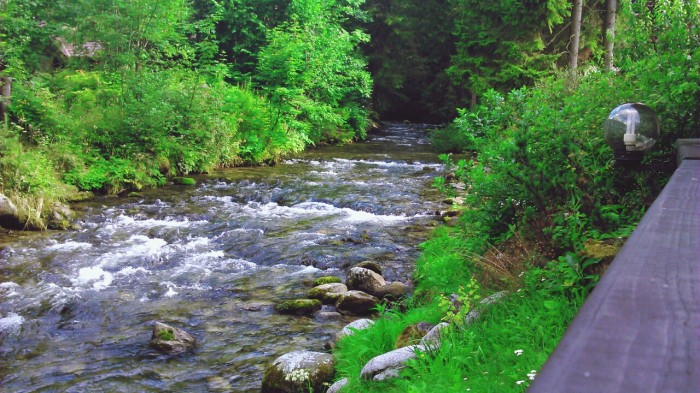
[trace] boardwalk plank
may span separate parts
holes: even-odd
[[[577,392],[700,392],[700,181],[700,160],[684,160],[662,192],[650,208],[595,289],[589,296],[576,318],[528,391],[549,393],[562,392],[572,393]]]

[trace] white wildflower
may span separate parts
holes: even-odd
[[[513,351],[516,356],[520,356],[522,355],[524,351],[521,349],[517,349]]]

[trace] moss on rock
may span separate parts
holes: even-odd
[[[282,314],[297,315],[303,315],[310,316],[322,308],[322,302],[317,299],[296,299],[284,301],[275,305],[275,311]]]
[[[192,186],[196,185],[196,183],[195,179],[188,177],[175,177],[172,179],[174,184],[179,185],[183,185]]]
[[[322,276],[313,281],[313,286],[316,287],[325,284],[337,283],[341,283],[342,282],[341,278],[340,278],[336,276]]]

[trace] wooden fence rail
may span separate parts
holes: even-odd
[[[679,166],[662,192],[652,205],[585,303],[554,352],[528,390],[532,393],[581,392],[591,393],[636,392],[700,392],[700,140],[679,140]]]

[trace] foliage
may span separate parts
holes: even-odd
[[[364,46],[369,59],[369,65],[375,81],[373,107],[379,114],[380,118],[390,120],[407,120],[417,122],[440,122],[453,116],[455,107],[463,105],[460,87],[451,83],[445,71],[450,64],[450,57],[454,51],[453,20],[451,9],[445,5],[444,1],[407,0],[403,1],[368,0],[366,8],[373,18],[366,28],[372,40]]]
[[[480,95],[492,88],[506,90],[528,84],[553,71],[559,55],[546,53],[546,38],[555,25],[562,24],[565,18],[569,16],[570,2],[559,0],[524,2],[502,1],[482,2],[470,0],[454,0],[449,2],[455,19],[456,52],[453,57],[448,72],[454,82],[469,89],[473,94]]]
[[[346,389],[367,392],[415,392],[438,391],[454,392],[473,391],[481,392],[524,391],[554,348],[585,298],[589,287],[583,284],[585,279],[579,268],[581,262],[570,257],[568,261],[564,258],[555,260],[543,267],[534,267],[522,273],[522,287],[491,306],[482,309],[482,316],[468,324],[463,323],[465,311],[460,311],[440,306],[451,302],[447,298],[454,288],[464,287],[457,298],[470,302],[478,299],[481,294],[474,283],[468,288],[463,286],[466,281],[460,274],[463,270],[476,271],[476,265],[465,260],[446,275],[444,270],[425,269],[418,285],[427,280],[435,284],[439,280],[447,287],[434,287],[440,296],[422,296],[420,301],[409,301],[406,312],[400,313],[391,309],[385,309],[382,315],[370,329],[359,331],[341,341],[335,354],[338,359],[337,366],[339,377],[349,377],[349,385]],[[424,315],[429,310],[440,310],[439,317],[453,321],[451,328],[444,330],[441,346],[421,354],[401,372],[401,377],[381,382],[364,381],[359,378],[360,371],[369,359],[392,349],[391,345],[406,325],[420,321],[435,322],[435,316]],[[463,240],[440,228],[429,242],[440,246],[428,245],[419,262],[419,266],[435,266],[434,259],[447,258],[457,247],[464,247]],[[468,311],[469,306],[461,308]]]
[[[282,25],[270,32],[268,45],[261,50],[259,57],[258,77],[268,93],[278,115],[290,119],[287,132],[312,144],[329,141],[349,141],[355,138],[364,138],[368,123],[369,114],[364,105],[371,95],[371,76],[364,70],[366,63],[356,51],[357,44],[367,40],[367,36],[359,30],[347,31],[342,26],[344,19],[349,16],[347,6],[351,11],[358,6],[350,2],[321,2],[314,0],[295,0],[290,3],[291,22]]]

